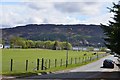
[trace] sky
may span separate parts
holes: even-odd
[[[109,8],[108,10],[107,7],[111,7],[113,6],[112,2],[118,3],[117,2],[120,0],[1,0],[0,5],[0,28],[9,28],[23,25],[30,24],[94,24],[99,25],[100,23],[105,24],[107,24],[109,20],[112,20],[113,15],[114,14],[109,12]]]

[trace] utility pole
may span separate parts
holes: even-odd
[[[70,33],[72,30],[72,28],[68,28],[67,30],[68,36],[66,44],[66,68],[68,65],[68,45],[69,41]]]

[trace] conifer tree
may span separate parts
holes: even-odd
[[[109,21],[108,25],[105,25],[101,24],[101,26],[104,32],[105,36],[104,41],[105,39],[105,45],[113,52],[119,55],[120,55],[120,0],[118,4],[113,3],[113,7],[108,9],[110,10],[110,12],[114,13],[114,17],[112,17],[113,19],[113,21]]]

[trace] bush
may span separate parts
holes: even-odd
[[[94,51],[94,47],[88,47],[87,50],[90,51]]]
[[[101,51],[106,51],[106,48],[105,47],[101,47],[100,50]]]

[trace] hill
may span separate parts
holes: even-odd
[[[52,24],[27,24],[29,25],[21,26],[17,26],[13,28],[8,28],[2,29],[2,38],[6,41],[4,42],[9,43],[9,39],[13,36],[17,36],[32,40],[40,40],[44,41],[49,40],[53,40],[66,41],[69,37],[69,42],[71,42],[74,46],[77,45],[79,44],[77,43],[80,43],[84,45],[88,43],[89,41],[90,45],[98,44],[99,43],[103,44],[103,40],[102,37],[104,36],[102,30],[99,25],[90,25],[78,24],[70,25],[66,25],[58,24],[60,25]],[[71,29],[73,30],[69,31],[67,30],[71,28]]]

